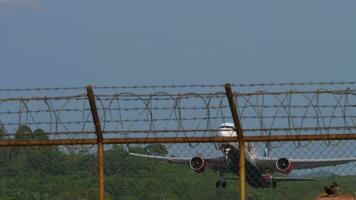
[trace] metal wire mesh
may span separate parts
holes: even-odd
[[[94,152],[89,151],[90,147],[83,145],[75,147],[75,149],[64,146],[33,146],[21,147],[17,146],[7,147],[2,147],[0,155],[1,162],[0,196],[1,199],[16,199],[20,200],[39,199],[54,199],[58,200],[71,199],[97,199],[97,188],[96,157]],[[28,131],[30,130],[23,126],[21,131]]]
[[[107,199],[237,199],[239,195],[238,184],[238,146],[234,143],[226,143],[236,147],[226,153],[221,143],[202,143],[201,138],[213,138],[221,136],[221,125],[233,122],[229,104],[222,85],[217,85],[107,86],[95,87],[95,98],[105,143],[105,194]],[[1,171],[0,192],[0,199],[96,199],[97,191],[96,135],[91,114],[91,109],[84,87],[0,89],[0,127],[2,151],[1,160],[4,167]],[[234,94],[239,116],[245,136],[277,136],[354,134],[356,117],[355,108],[355,82],[322,82],[320,83],[290,83],[234,84]],[[287,173],[276,169],[276,160],[269,165],[271,169],[256,165],[253,159],[246,166],[249,198],[264,199],[281,199],[293,188],[308,190],[312,187],[321,187],[308,195],[313,199],[323,191],[323,185],[336,181],[340,184],[341,192],[350,194],[355,191],[347,183],[355,183],[355,162],[313,169],[291,170]],[[247,152],[253,156],[294,159],[330,159],[355,157],[355,140],[340,140],[271,142],[262,141],[247,144]],[[188,138],[199,138],[193,143],[180,143],[130,144],[113,144],[114,139],[154,139],[179,137]],[[190,169],[191,161],[195,156],[203,160],[220,159],[224,166],[216,166],[213,160],[208,163],[204,172]],[[133,156],[128,153],[184,158],[186,162],[175,165],[155,159]],[[317,181],[304,181],[280,183],[274,184],[271,177],[287,177],[312,178],[317,177]],[[31,146],[35,141],[53,142],[58,142],[53,146]],[[291,194],[285,199],[303,199]],[[30,196],[22,195],[27,192]]]

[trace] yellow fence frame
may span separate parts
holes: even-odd
[[[244,149],[245,142],[266,142],[289,141],[307,141],[330,140],[356,140],[356,134],[324,134],[312,135],[308,134],[302,135],[285,135],[263,136],[244,136],[237,110],[236,104],[232,90],[231,84],[225,84],[226,95],[228,99],[237,134],[237,137],[174,137],[146,138],[103,138],[103,131],[102,131],[96,105],[94,92],[92,86],[87,86],[87,94],[91,109],[95,131],[97,138],[95,139],[69,139],[47,140],[0,140],[0,147],[21,146],[40,146],[63,145],[98,145],[97,153],[98,153],[97,167],[98,179],[98,200],[105,200],[104,162],[104,144],[138,144],[171,143],[212,143],[235,142],[239,142],[239,155],[240,191],[240,200],[246,200],[246,191],[245,186],[246,182],[245,177],[245,159],[244,155],[245,147]]]

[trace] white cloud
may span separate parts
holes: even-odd
[[[39,10],[37,9],[43,9],[45,8],[43,4],[41,4],[39,0],[0,0],[0,8],[26,8]]]

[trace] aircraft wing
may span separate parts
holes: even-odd
[[[310,178],[294,177],[273,177],[272,180],[279,182],[289,182],[304,181],[313,181],[316,179]]]
[[[133,153],[129,153],[129,155],[139,157],[164,161],[171,163],[181,164],[185,164],[189,165],[189,163],[192,158],[193,157],[174,157],[158,156],[143,154]],[[208,164],[208,166],[213,167],[227,167],[225,160],[226,159],[222,156],[218,157],[210,157],[206,158],[202,157]]]
[[[295,169],[304,169],[321,167],[330,166],[334,166],[347,163],[356,161],[356,160],[355,156],[351,158],[342,158],[322,159],[287,159],[292,163],[292,167],[295,171]],[[276,162],[279,158],[260,157],[256,157],[255,160],[256,166],[261,169],[272,169],[276,170]]]
[[[305,181],[313,181],[317,180],[312,178],[296,177],[273,177],[272,179],[273,181],[282,182],[288,182]],[[239,178],[237,177],[227,177],[224,179],[229,180],[239,180]]]
[[[191,158],[185,157],[172,157],[158,156],[143,154],[133,153],[129,153],[129,155],[137,157],[147,158],[152,159],[158,160],[165,161],[172,163],[183,164],[189,164],[189,162]]]

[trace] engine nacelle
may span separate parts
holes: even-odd
[[[285,174],[289,174],[292,171],[293,167],[292,163],[286,158],[281,158],[276,161],[276,167],[278,171]]]
[[[190,161],[190,166],[192,170],[198,173],[202,173],[205,169],[207,165],[207,163],[203,158],[199,157],[193,157]]]

